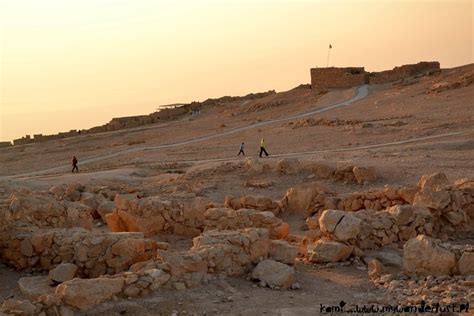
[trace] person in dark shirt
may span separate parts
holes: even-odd
[[[79,172],[78,165],[77,167],[78,161],[76,157],[77,156],[73,156],[72,160],[72,164],[73,168],[72,167],[72,172],[73,174],[76,169],[76,172]]]

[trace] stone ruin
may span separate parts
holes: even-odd
[[[0,212],[0,259],[11,267],[36,274],[18,280],[22,297],[4,300],[1,312],[31,315],[65,313],[77,310],[85,311],[105,301],[118,297],[130,298],[144,296],[163,288],[177,291],[198,286],[211,281],[219,275],[247,277],[273,289],[298,289],[295,263],[325,266],[349,263],[363,265],[375,286],[395,295],[399,301],[410,300],[410,296],[400,290],[401,284],[412,289],[412,294],[419,299],[419,287],[425,284],[427,297],[458,302],[462,297],[453,297],[447,289],[437,290],[442,285],[463,290],[473,282],[474,248],[472,244],[458,244],[448,241],[453,235],[472,231],[474,215],[474,182],[466,179],[450,183],[442,173],[423,176],[417,185],[394,188],[390,187],[340,195],[314,183],[290,188],[280,201],[263,196],[226,197],[222,204],[199,197],[188,199],[164,198],[160,196],[141,197],[120,188],[83,186],[79,184],[53,187],[47,191],[16,190],[10,197],[8,207]],[[337,169],[319,164],[305,165],[296,160],[284,159],[272,166],[249,161],[244,165],[252,172],[271,171],[280,174],[307,173],[311,178],[347,181],[359,186],[378,178],[374,169],[354,166]],[[179,251],[165,241],[158,241],[155,237],[169,234],[193,237],[192,248]],[[279,216],[288,214],[299,216],[306,221],[304,236],[291,235],[290,226]],[[414,278],[419,275],[424,276],[423,280]],[[452,274],[458,282],[451,281]]]
[[[317,91],[325,91],[329,89],[345,89],[366,84],[386,84],[416,76],[421,76],[435,73],[440,71],[440,66],[439,62],[420,62],[418,63],[399,66],[389,70],[378,72],[366,72],[364,67],[346,67],[340,68],[336,67],[320,68],[310,68],[311,82],[311,87]]]

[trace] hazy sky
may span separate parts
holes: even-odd
[[[112,117],[151,113],[160,104],[187,102],[226,95],[240,95],[272,89],[282,91],[310,81],[309,67],[326,65],[328,44],[332,43],[330,66],[365,66],[367,70],[383,70],[398,65],[426,60],[439,60],[443,68],[473,63],[473,0],[426,1],[422,0],[324,1],[268,0],[235,1],[133,0],[0,0],[0,140],[9,140],[28,134],[41,133],[45,134],[90,127],[107,123]]]

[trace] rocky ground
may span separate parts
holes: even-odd
[[[289,119],[299,114],[321,109],[355,96],[356,89],[317,94],[306,86],[244,102],[238,101],[204,107],[201,115],[166,124],[117,132],[83,136],[44,143],[0,149],[0,287],[1,313],[35,315],[221,315],[310,315],[348,312],[355,308],[383,308],[372,313],[413,312],[413,306],[438,313],[469,314],[467,303],[474,303],[474,142],[473,89],[474,67],[469,65],[386,85],[369,86],[369,95],[352,104],[303,118]],[[72,174],[62,167],[74,153],[79,159],[80,174]],[[260,137],[265,137],[271,156],[263,159],[255,157]],[[219,137],[167,148],[155,147],[194,139],[206,135],[215,135]],[[285,120],[232,132],[236,128],[262,123],[277,117]],[[236,157],[241,140],[246,142],[248,158]]]

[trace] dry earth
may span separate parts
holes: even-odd
[[[53,243],[61,247],[48,264],[38,259],[51,254],[39,251],[34,243],[32,253],[25,252],[25,243],[36,231],[65,229],[65,235],[73,227],[83,227],[92,234],[126,231],[145,232],[137,240],[150,239],[152,256],[143,249],[124,265],[107,264],[104,273],[121,275],[129,269],[142,278],[145,270],[134,267],[139,261],[150,261],[172,266],[176,264],[161,251],[173,254],[208,250],[205,245],[193,245],[193,238],[214,228],[232,230],[257,227],[271,233],[264,242],[281,239],[297,250],[288,264],[297,272],[287,291],[282,284],[269,287],[251,278],[253,269],[265,256],[277,260],[274,254],[265,253],[252,259],[241,267],[237,258],[220,271],[219,264],[207,262],[206,277],[197,284],[188,285],[180,275],[159,267],[171,276],[171,280],[155,290],[142,289],[138,296],[122,290],[86,308],[61,298],[57,301],[36,303],[33,314],[122,315],[222,314],[237,315],[321,315],[321,304],[337,307],[341,300],[351,304],[416,304],[420,301],[445,304],[474,303],[474,232],[474,85],[458,87],[455,83],[465,77],[474,78],[474,65],[467,65],[432,75],[408,79],[392,84],[367,86],[367,97],[359,89],[337,90],[318,95],[308,87],[304,86],[251,101],[235,101],[222,106],[206,106],[201,114],[169,123],[0,149],[0,261],[0,301],[28,299],[16,283],[22,277],[45,275],[61,262],[72,262],[79,267],[76,277],[95,278],[93,264],[82,266],[75,254],[62,256],[67,250],[57,232]],[[315,246],[319,240],[349,247],[349,254],[322,260]],[[233,222],[234,212],[242,208],[271,212],[269,221]],[[382,233],[372,220],[388,215],[393,224]],[[329,216],[335,216],[337,226],[346,218],[351,220],[342,233],[330,228]],[[79,158],[80,174],[70,174],[68,163],[73,154]],[[264,136],[270,157],[258,159],[259,141]],[[198,219],[186,214],[188,205],[191,213],[202,207],[195,204],[198,199],[204,205]],[[408,241],[420,252],[419,259],[410,259]],[[246,145],[247,158],[236,156],[242,140]],[[452,262],[441,262],[434,267],[427,263],[452,256]],[[211,212],[225,207],[226,212],[213,219]],[[405,212],[412,214],[408,223],[398,217]],[[339,209],[343,215],[324,213],[325,209]],[[385,257],[394,251],[397,265]],[[341,107],[313,113],[343,102]],[[281,232],[282,223],[288,223],[289,232]],[[343,103],[356,96],[362,97],[349,104]],[[155,210],[172,214],[170,219]],[[15,310],[4,306],[4,314]],[[50,221],[47,216],[55,216],[59,220]],[[305,112],[314,114],[296,118]],[[368,246],[366,240],[377,240]]]

